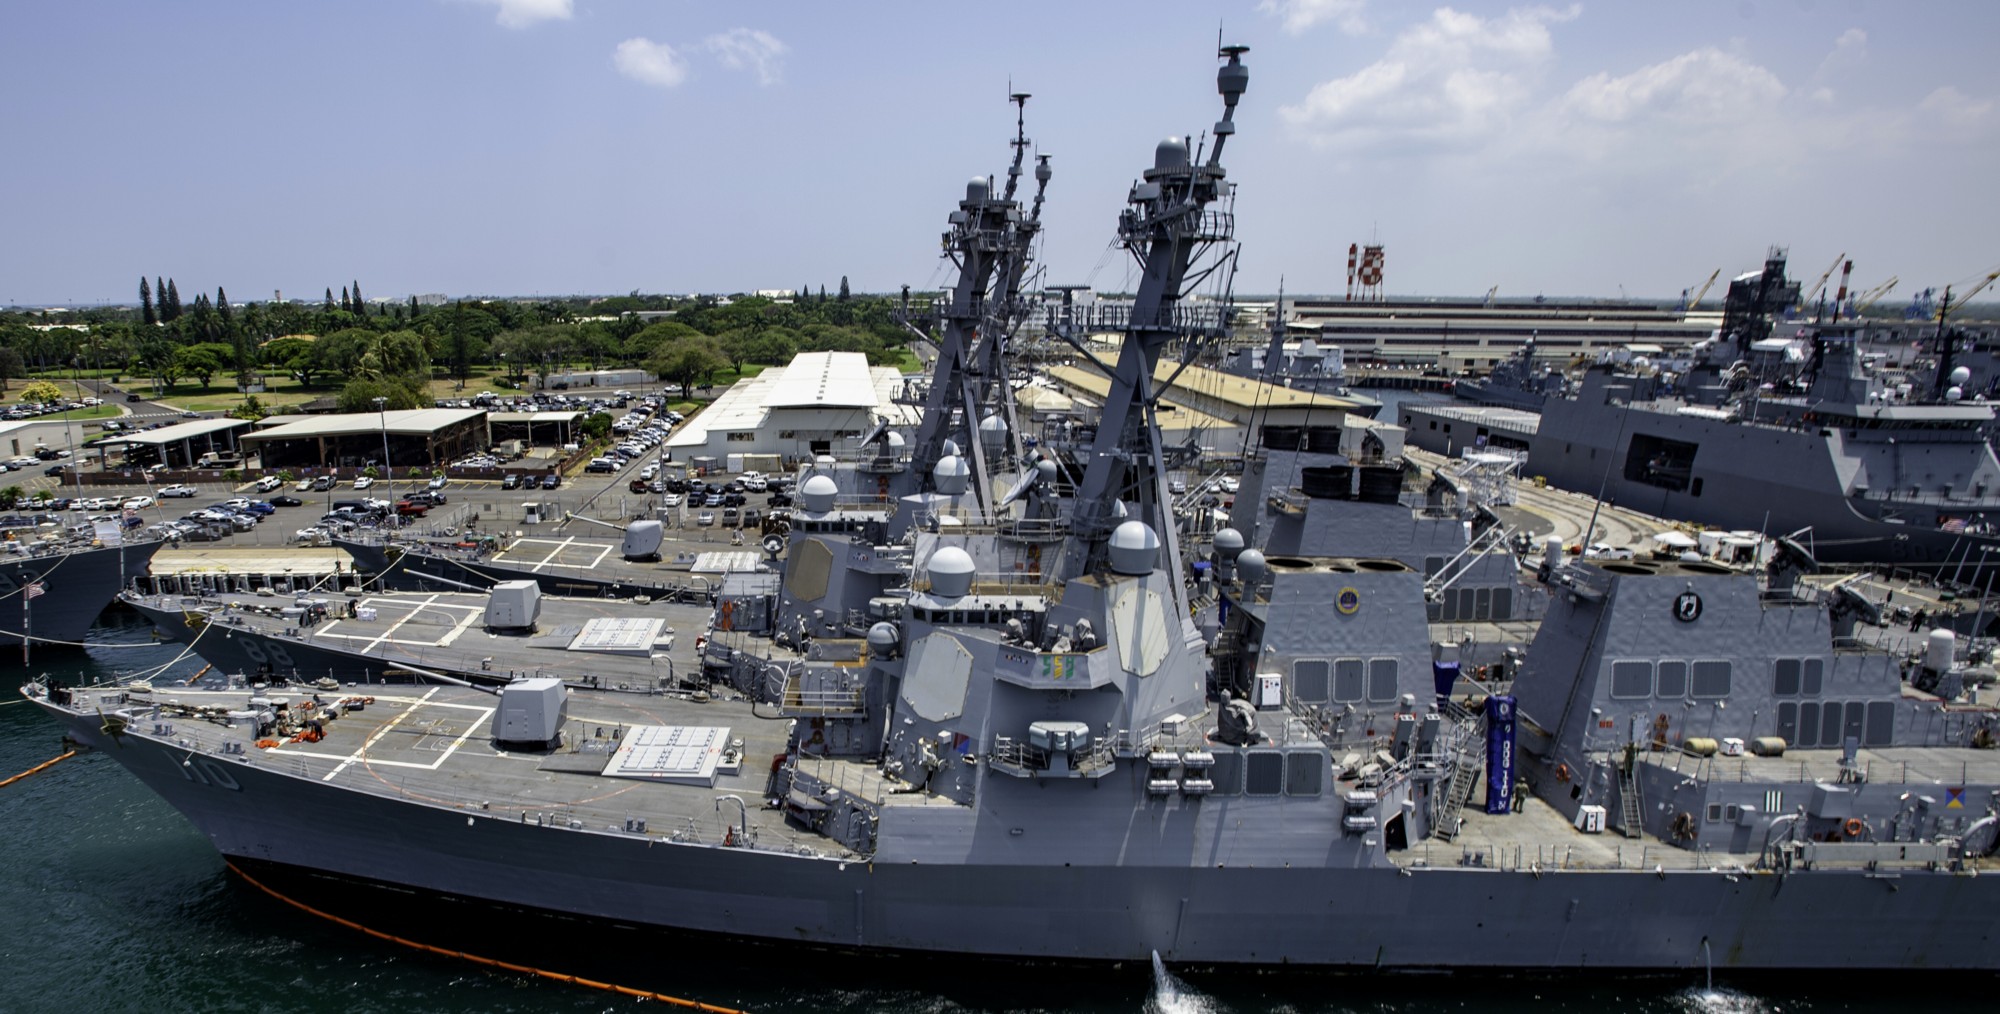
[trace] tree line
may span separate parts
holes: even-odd
[[[82,370],[168,385],[189,379],[205,388],[225,376],[246,387],[273,376],[290,377],[303,387],[335,393],[343,409],[367,410],[378,395],[396,409],[429,405],[428,384],[436,378],[466,380],[478,372],[496,372],[516,384],[566,370],[637,366],[681,387],[684,396],[724,371],[785,363],[801,351],[863,352],[875,364],[896,362],[910,334],[894,320],[895,299],[852,295],[843,277],[836,296],[804,294],[789,302],[759,296],[683,297],[633,294],[599,299],[463,300],[430,308],[410,300],[368,303],[355,279],[316,303],[296,301],[232,304],[221,286],[186,303],[172,276],[140,277],[138,305],[41,314],[0,314],[0,390],[8,380],[34,373]]]

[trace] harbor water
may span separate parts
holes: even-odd
[[[301,912],[238,877],[183,819],[108,757],[85,753],[0,790],[0,849],[9,859],[0,873],[0,952],[8,970],[0,994],[3,1011],[524,1012],[621,1010],[641,1002],[592,988],[484,968],[467,960],[414,950]],[[369,889],[306,883],[277,889],[349,918],[432,944],[741,1009],[763,1012],[1136,1011],[1163,1012],[1650,1012],[1873,1011],[1908,1006],[1910,976],[1832,982],[1820,975],[1766,976],[1746,983],[1718,973],[1712,988],[1700,972],[1653,978],[1462,977],[1268,973],[1130,964],[1078,967],[827,954],[783,946],[652,934],[522,917],[501,923],[472,906]],[[72,684],[145,674],[162,686],[197,673],[201,664],[172,645],[154,644],[149,629],[128,613],[112,612],[94,630],[92,649],[37,652],[28,668],[16,657],[0,661],[0,675],[47,674]],[[26,770],[63,752],[57,726],[31,705],[12,702],[11,686],[0,716],[0,775]],[[1922,986],[1927,1010],[1971,1010],[1981,977],[1950,973],[1936,978],[1979,981]]]

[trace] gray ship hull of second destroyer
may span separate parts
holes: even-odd
[[[698,655],[688,638],[706,607],[544,597],[530,581],[479,592],[283,599],[233,593],[185,602],[196,651],[217,659],[246,639],[419,674],[511,670],[506,686],[289,684],[276,669],[174,688],[24,686],[24,694],[184,812],[224,855],[618,925],[653,925],[823,946],[995,957],[1418,969],[2000,969],[1993,805],[2000,778],[1993,709],[1969,701],[1949,633],[1931,634],[1920,665],[1883,636],[1878,608],[1860,591],[1801,583],[1811,563],[1789,548],[1768,581],[1708,564],[1582,563],[1546,571],[1547,612],[1513,686],[1468,691],[1464,672],[1431,641],[1425,569],[1391,558],[1349,556],[1290,525],[1354,493],[1336,480],[1265,489],[1280,557],[1216,535],[1213,584],[1201,598],[1177,538],[1149,387],[1168,347],[1218,337],[1174,313],[1187,289],[1234,261],[1230,191],[1221,158],[1248,75],[1233,47],[1218,77],[1225,108],[1206,151],[1170,138],[1132,190],[1117,232],[1143,278],[1096,431],[1030,455],[984,410],[992,385],[953,382],[959,417],[919,442],[938,453],[893,504],[849,497],[821,465],[805,473],[780,572],[740,576],[722,589]],[[955,238],[985,244],[1011,217],[982,179],[968,189]],[[960,449],[992,438],[970,465]]]
[[[127,542],[115,531],[102,540],[86,534],[40,541],[20,541],[21,551],[0,554],[0,645],[20,645],[26,637],[38,644],[79,645],[106,606],[136,578],[146,574],[150,561],[163,544],[157,540]]]

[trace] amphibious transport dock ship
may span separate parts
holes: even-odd
[[[1791,551],[1768,580],[1699,564],[1549,566],[1550,605],[1517,680],[1466,696],[1465,674],[1430,641],[1424,572],[1397,559],[1349,556],[1274,522],[1273,556],[1216,533],[1212,593],[1199,596],[1174,523],[1150,390],[1167,347],[1217,337],[1216,323],[1175,314],[1182,295],[1232,258],[1233,223],[1222,157],[1249,74],[1232,47],[1218,77],[1225,110],[1204,146],[1169,138],[1132,190],[1117,230],[1142,282],[1099,426],[1068,444],[1024,449],[972,364],[1006,359],[991,328],[949,327],[935,376],[949,410],[918,442],[926,460],[885,508],[817,467],[805,477],[777,573],[741,575],[721,591],[694,668],[688,606],[543,597],[532,582],[478,593],[263,599],[266,611],[195,602],[196,650],[220,659],[242,639],[413,672],[514,672],[500,688],[405,684],[284,670],[211,677],[213,688],[24,687],[71,735],[127,766],[230,856],[576,917],[820,945],[1003,957],[1401,968],[1592,969],[2000,967],[2000,878],[1993,877],[1994,711],[1971,701],[1948,633],[1910,666],[1865,596],[1799,584],[1811,561]],[[1007,197],[975,180],[947,241],[990,250],[1017,233]],[[983,259],[961,291],[984,297],[1007,272]],[[1355,487],[1318,474],[1296,495],[1338,501]]]

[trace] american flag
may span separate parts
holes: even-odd
[[[45,586],[40,582],[31,582],[24,587],[23,594],[25,600],[31,600],[45,594]]]
[[[1957,533],[1964,532],[1966,525],[1966,520],[1963,518],[1951,518],[1944,521],[1939,527],[1944,531]]]

